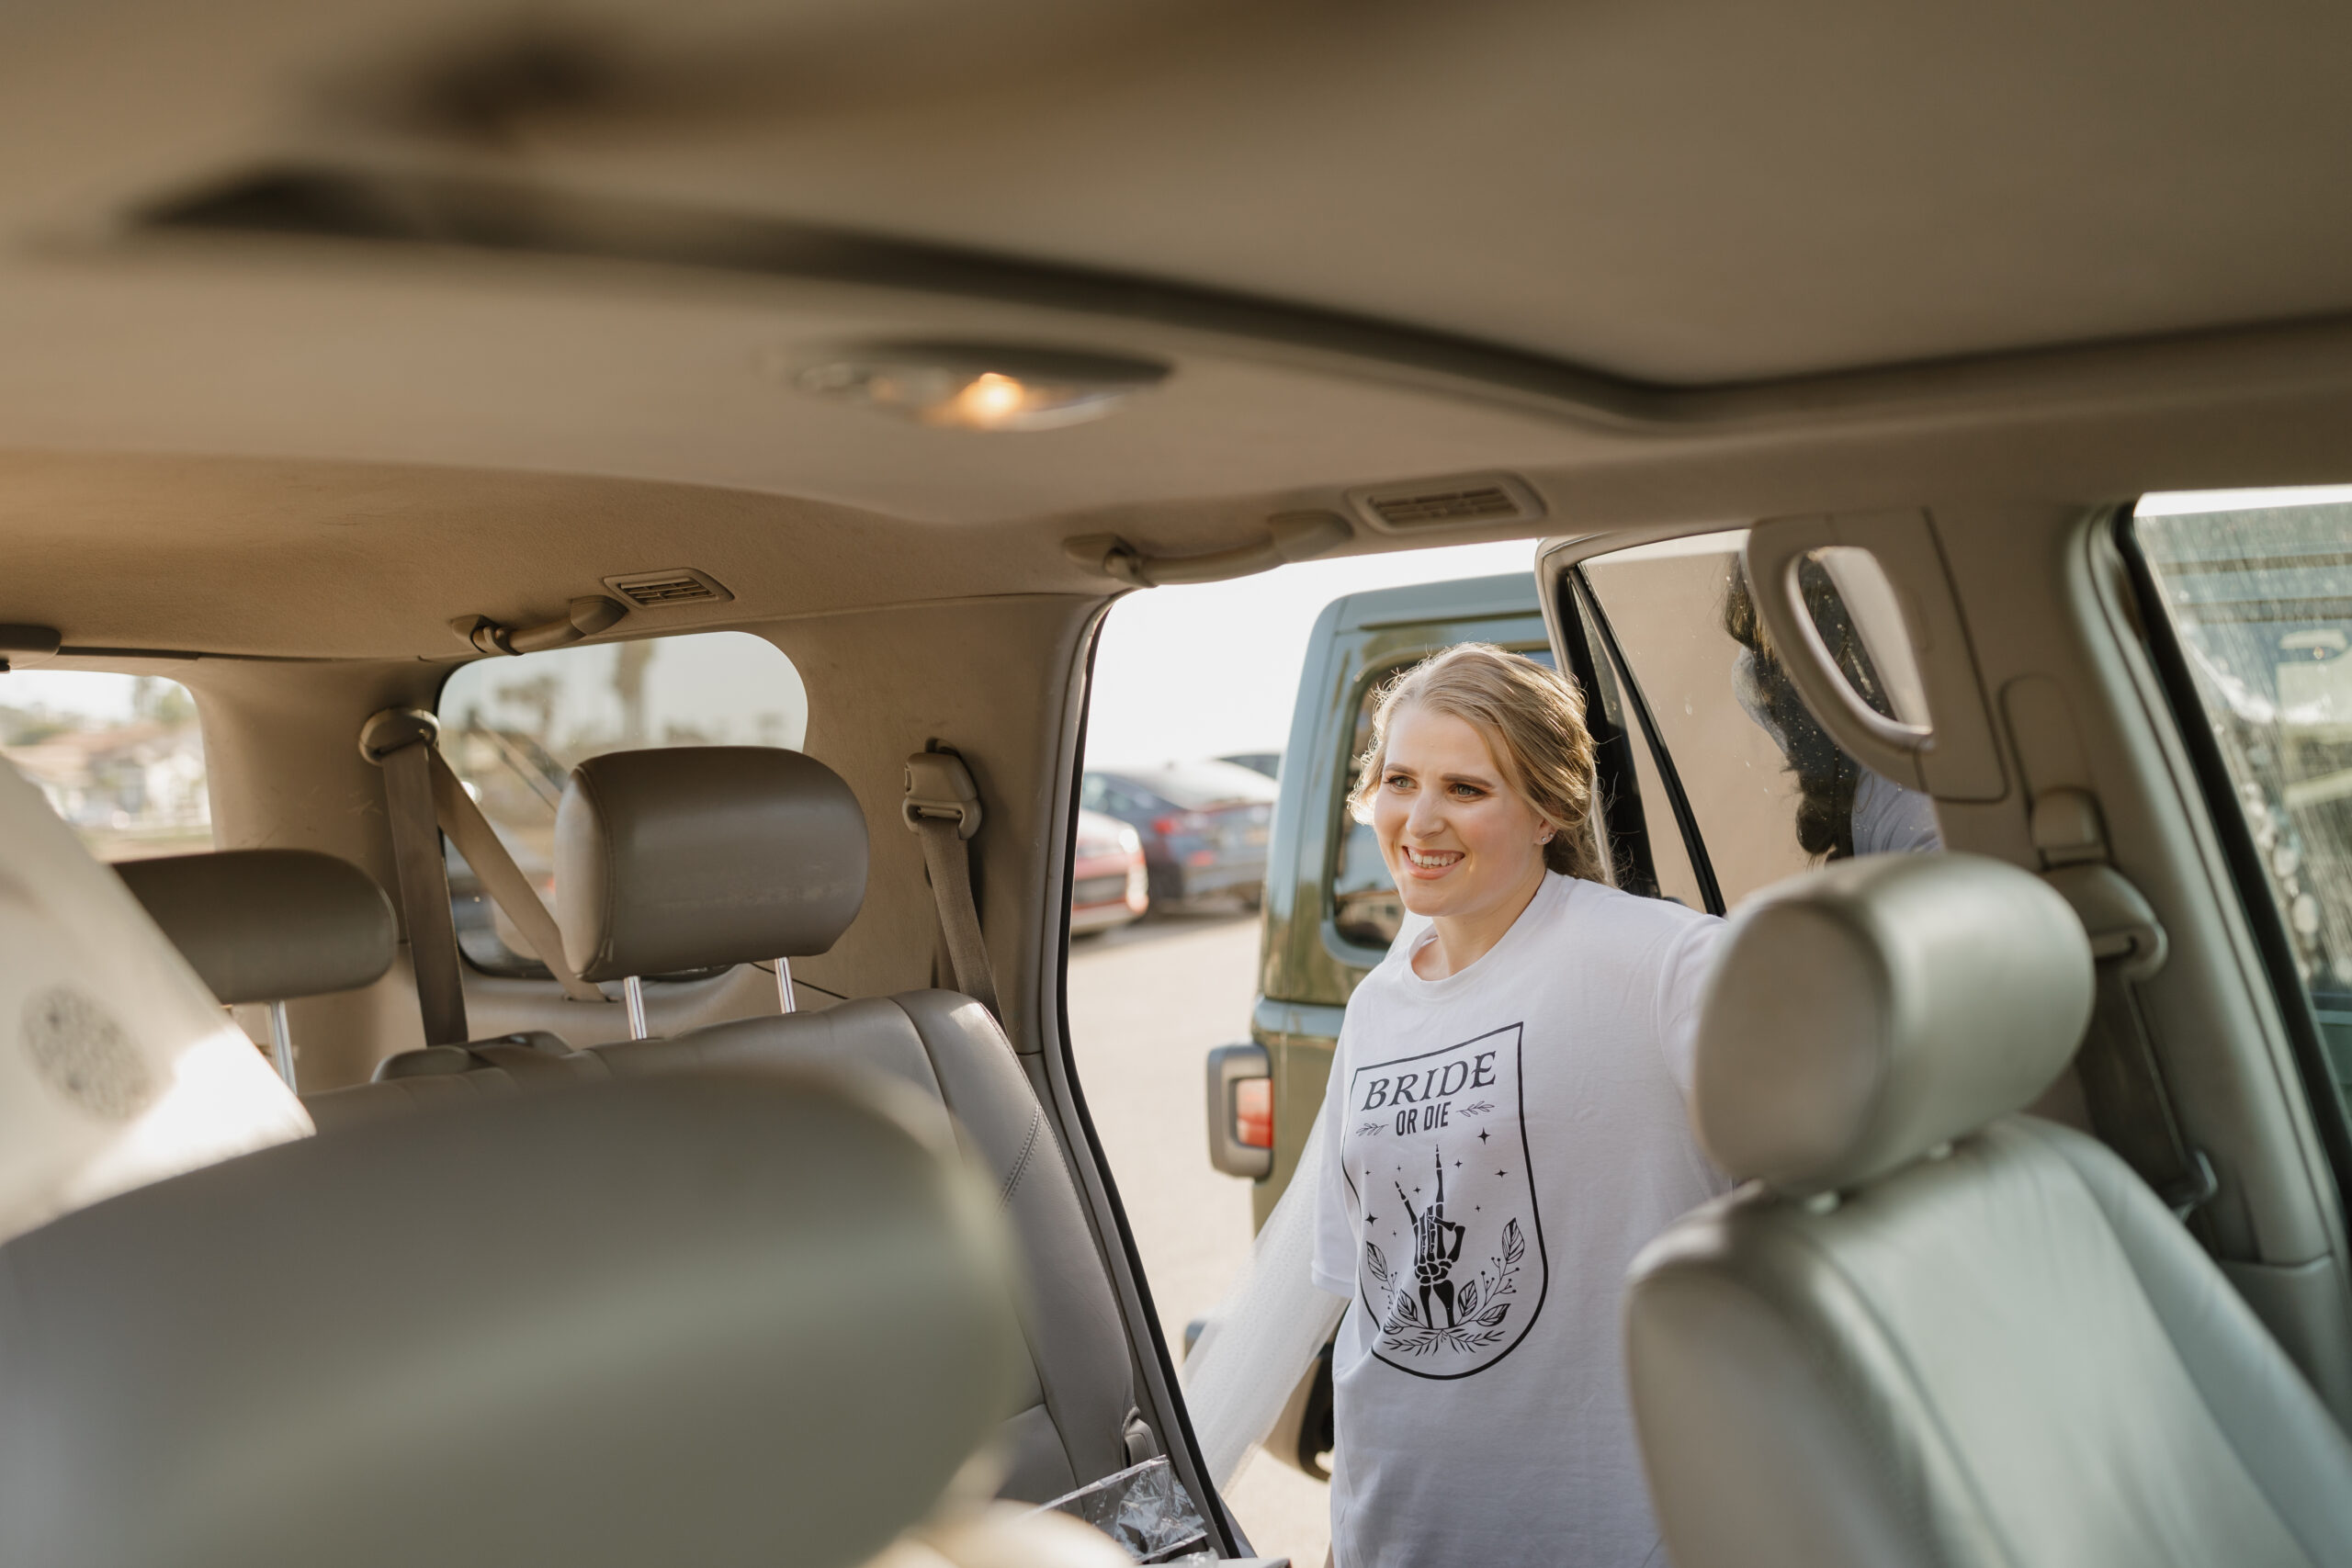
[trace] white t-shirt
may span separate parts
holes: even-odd
[[[1722,921],[1679,906],[1552,874],[1502,941],[1466,970],[1432,983],[1412,972],[1409,952],[1434,933],[1409,929],[1350,1000],[1327,1095],[1314,1274],[1317,1286],[1352,1300],[1339,1331],[1334,1364],[1338,1449],[1330,1499],[1337,1568],[1634,1568],[1662,1556],[1639,1462],[1622,1366],[1619,1307],[1627,1268],[1644,1243],[1727,1185],[1697,1147],[1686,1111],[1701,986]]]
[[[1925,852],[1941,850],[1942,843],[1931,797],[1900,786],[1866,769],[1858,781],[1852,814],[1852,843],[1856,856],[1883,852]]]

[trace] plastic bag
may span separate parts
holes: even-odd
[[[1125,1549],[1136,1562],[1147,1563],[1187,1563],[1216,1561],[1204,1518],[1165,1458],[1154,1458],[1042,1505],[1037,1511],[1067,1514],[1098,1529]]]

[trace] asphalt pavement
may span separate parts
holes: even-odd
[[[1111,1165],[1168,1340],[1181,1348],[1185,1324],[1216,1304],[1248,1258],[1252,1234],[1248,1182],[1216,1173],[1207,1163],[1203,1057],[1215,1045],[1246,1040],[1259,953],[1260,921],[1236,908],[1159,916],[1071,945],[1067,1001],[1080,1079]],[[1277,1461],[1257,1454],[1227,1493],[1227,1500],[1261,1555],[1290,1555],[1297,1568],[1320,1568],[1328,1545],[1328,1487]]]

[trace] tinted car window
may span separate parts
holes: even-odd
[[[758,745],[798,750],[805,740],[808,713],[803,682],[788,657],[772,644],[749,633],[718,632],[558,649],[467,664],[449,678],[439,703],[444,755],[520,866],[544,894],[552,894],[554,816],[571,769],[588,757],[619,750],[686,745]],[[461,858],[450,850],[451,888],[461,949],[469,962],[488,973],[527,977],[546,976],[546,967],[510,946],[515,936]]]
[[[2352,490],[2324,500],[2256,492],[2226,497],[2151,497],[2138,507],[2132,530],[2183,657],[2259,863],[2262,884],[2245,892],[2273,903],[2292,950],[2296,976],[2314,1009],[2339,1084],[2352,1083]]]

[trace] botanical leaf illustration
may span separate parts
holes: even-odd
[[[1462,1317],[1468,1318],[1476,1314],[1479,1298],[1479,1282],[1474,1279],[1464,1285],[1460,1292],[1457,1303],[1457,1311]]]
[[[1514,1219],[1507,1223],[1504,1232],[1502,1261],[1506,1269],[1516,1268],[1522,1258],[1524,1251],[1524,1243],[1518,1221]]]
[[[1480,1325],[1491,1328],[1498,1326],[1503,1321],[1510,1308],[1510,1303],[1497,1303],[1487,1308],[1486,1312],[1477,1316],[1476,1321]]]
[[[1381,1292],[1387,1293],[1392,1288],[1390,1271],[1383,1253],[1376,1244],[1366,1242],[1365,1247],[1365,1261],[1367,1269]]]

